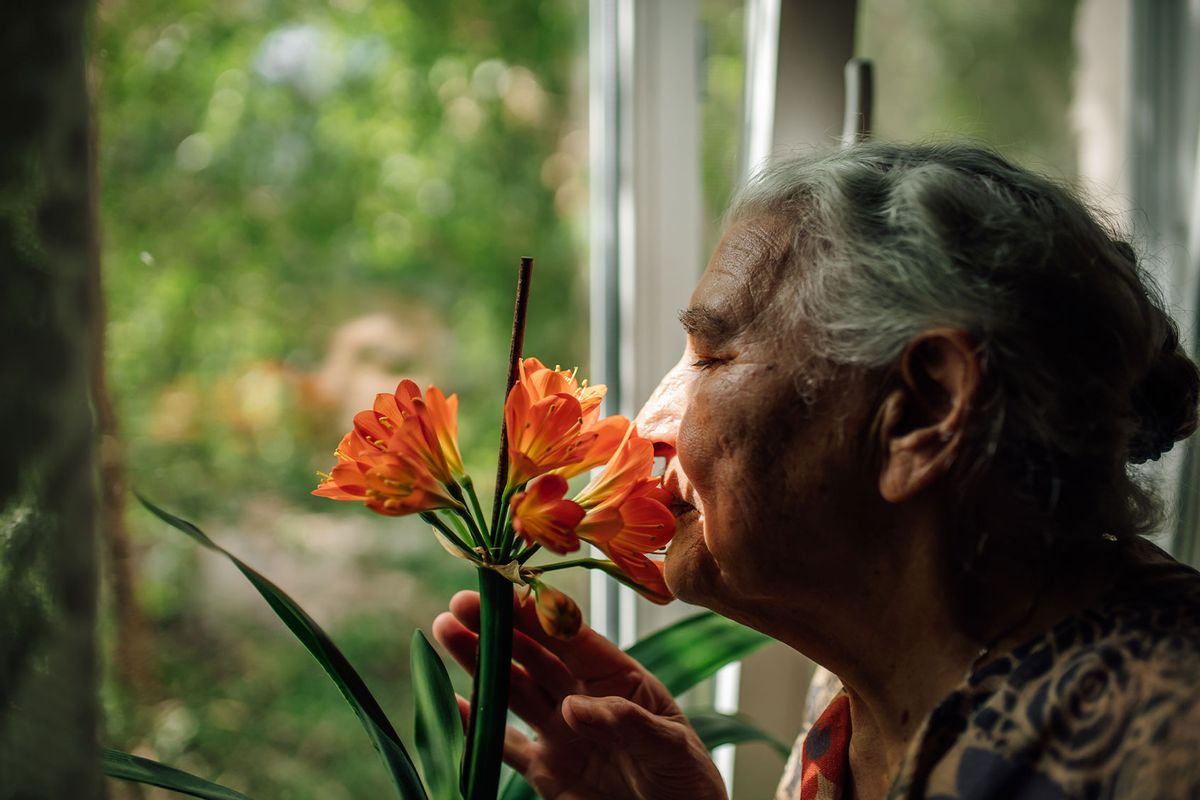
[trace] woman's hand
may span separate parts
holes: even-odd
[[[506,732],[503,757],[546,800],[611,800],[615,798],[649,800],[723,800],[726,796],[724,785],[703,744],[665,687],[633,659],[585,625],[569,642],[546,637],[539,625],[532,602],[515,608],[510,706],[538,735],[534,741],[511,727]],[[450,613],[441,613],[432,626],[435,637],[469,673],[475,670],[479,624],[479,596],[473,592],[459,592],[450,602]],[[470,705],[459,697],[460,708],[466,717]]]

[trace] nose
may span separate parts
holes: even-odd
[[[664,456],[669,460],[675,453],[679,428],[687,403],[688,385],[691,373],[688,355],[686,351],[678,363],[664,376],[635,418],[639,435],[654,442],[656,456]]]

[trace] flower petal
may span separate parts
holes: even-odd
[[[576,496],[575,500],[586,508],[591,508],[605,504],[619,503],[642,481],[649,478],[653,469],[653,446],[650,441],[638,436],[635,425],[630,425],[625,437],[599,475]]]
[[[562,498],[567,490],[567,481],[558,475],[546,475],[530,483],[528,490],[516,493],[511,500],[513,529],[529,544],[539,544],[556,553],[563,554],[577,550],[580,545],[575,529],[584,516],[584,511],[577,503]]]
[[[563,477],[570,478],[604,464],[609,461],[626,436],[631,422],[625,417],[618,414],[601,420],[591,427],[590,432],[596,434],[596,437],[587,448],[580,461],[557,470]]]
[[[606,507],[594,510],[588,513],[576,528],[576,535],[593,544],[600,545],[607,542],[620,533],[623,523],[619,509],[615,507]]]

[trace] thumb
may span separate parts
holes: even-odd
[[[618,744],[621,748],[643,752],[663,753],[681,747],[686,748],[686,730],[676,721],[653,714],[637,704],[620,697],[593,697],[581,695],[570,695],[562,701],[563,719],[574,732],[598,744],[613,746]]]

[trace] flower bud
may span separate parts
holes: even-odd
[[[534,587],[536,613],[542,628],[547,635],[562,640],[572,639],[578,632],[582,623],[582,614],[576,603],[566,594],[544,584],[539,584]]]

